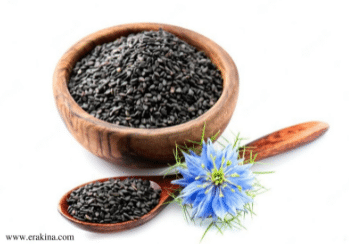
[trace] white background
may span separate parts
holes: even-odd
[[[95,157],[79,145],[68,132],[59,116],[54,103],[52,88],[52,78],[55,65],[68,48],[83,37],[100,29],[120,24],[136,22],[156,22],[172,24],[191,29],[208,37],[225,49],[234,59],[240,73],[240,90],[237,107],[228,128],[252,140],[276,130],[299,123],[314,120],[330,123],[330,130],[319,139],[305,147],[264,161],[267,165],[259,166],[257,170],[276,170],[275,174],[260,177],[262,183],[271,190],[255,199],[255,211],[257,215],[244,221],[247,230],[227,231],[224,235],[210,231],[202,243],[345,243],[349,243],[349,197],[349,162],[348,158],[349,136],[348,125],[349,62],[348,1],[309,1],[303,0],[283,1],[273,0],[239,1],[65,1],[6,1],[0,2],[0,71],[1,156],[0,183],[0,243],[6,242],[5,235],[16,234],[35,235],[39,234],[62,235],[75,235],[75,243],[82,243],[87,240],[102,243],[198,243],[205,229],[185,223],[179,206],[170,205],[154,219],[141,227],[120,233],[106,234],[91,233],[75,228],[57,212],[58,201],[63,194],[75,186],[95,179],[124,175],[160,174],[164,169],[143,171],[118,167]]]

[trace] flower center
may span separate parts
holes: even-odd
[[[225,178],[223,170],[220,170],[214,169],[212,173],[211,178],[212,182],[216,185],[221,185],[225,180]]]

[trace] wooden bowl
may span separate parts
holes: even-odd
[[[183,28],[170,25],[153,23],[135,23],[116,26],[99,31],[84,38],[71,47],[58,62],[53,77],[53,88],[55,100],[60,115],[68,129],[78,142],[95,155],[110,162],[133,168],[151,168],[167,166],[175,162],[173,152],[176,142],[178,145],[189,144],[187,140],[200,141],[203,128],[206,122],[205,138],[224,131],[234,111],[237,102],[239,85],[237,69],[231,57],[219,46],[209,39],[195,32]],[[171,33],[205,53],[220,70],[223,78],[223,91],[221,96],[213,107],[198,118],[179,125],[155,129],[143,129],[126,127],[109,123],[96,118],[84,111],[74,100],[70,94],[67,87],[72,69],[78,61],[98,45],[112,41],[122,36],[127,36],[132,33],[136,33],[148,30],[157,30],[160,28]]]

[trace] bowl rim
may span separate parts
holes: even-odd
[[[102,129],[106,129],[118,133],[129,133],[141,135],[165,135],[185,131],[194,126],[205,124],[208,119],[220,108],[224,107],[224,97],[226,97],[228,88],[232,89],[235,96],[231,102],[235,102],[235,108],[238,96],[239,86],[239,78],[237,69],[235,63],[226,51],[217,44],[208,38],[198,33],[182,27],[167,24],[155,23],[130,23],[110,27],[100,30],[86,36],[77,42],[67,50],[58,62],[55,69],[53,77],[53,89],[56,102],[59,97],[64,97],[64,104],[69,107],[71,113],[76,116]],[[94,48],[102,43],[107,43],[111,41],[103,41],[111,35],[117,35],[116,39],[125,35],[118,35],[122,30],[130,33],[136,33],[147,30],[157,30],[160,28],[171,33],[193,46],[197,49],[204,52],[211,60],[220,71],[223,79],[223,85],[222,94],[213,106],[201,115],[184,123],[176,125],[158,128],[138,128],[118,125],[96,118],[80,107],[70,94],[68,87],[71,72],[77,62]],[[201,39],[206,45],[195,46],[195,39]],[[80,49],[85,49],[82,54],[76,55]],[[185,37],[176,35],[176,33],[182,33]],[[211,58],[213,54],[215,58]]]

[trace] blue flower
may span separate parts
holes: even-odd
[[[211,217],[215,220],[224,218],[228,213],[236,216],[237,211],[244,210],[244,205],[254,200],[246,194],[246,191],[251,190],[254,178],[250,168],[252,164],[242,165],[243,159],[239,159],[238,149],[230,145],[223,150],[217,151],[216,152],[210,139],[207,143],[203,142],[201,155],[200,156],[191,151],[190,154],[183,153],[184,155],[187,168],[177,168],[184,178],[172,181],[172,183],[184,187],[179,196],[182,200],[182,205],[192,205],[192,218],[207,218]]]

